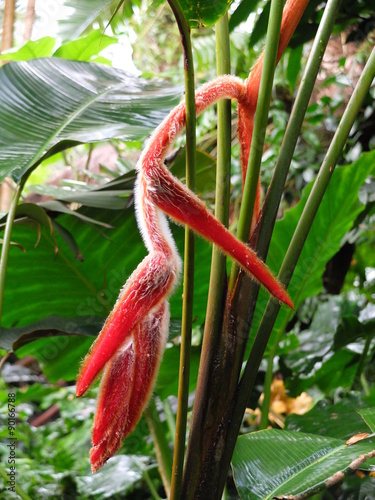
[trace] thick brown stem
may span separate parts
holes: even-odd
[[[15,14],[15,6],[16,0],[5,0],[3,23],[2,39],[1,44],[1,52],[11,49],[13,45],[13,37]],[[0,212],[7,212],[9,208],[11,202],[12,196],[13,191],[12,190],[11,180],[6,178],[0,187]]]
[[[256,301],[255,283],[241,275],[232,295],[228,295],[227,304],[223,308],[223,325],[219,345],[215,345],[215,352],[210,352],[209,358],[203,348],[200,373],[197,385],[191,428],[188,445],[183,482],[183,499],[220,499],[222,494],[235,442],[231,437],[231,424],[237,387],[245,348]],[[285,7],[280,37],[278,59],[280,58],[307,4],[307,0],[289,0]],[[260,78],[263,62],[263,55],[254,68],[247,82],[248,102],[244,104],[251,110],[251,105],[256,105]],[[250,244],[255,245],[258,233],[255,229]],[[212,332],[207,329],[212,325],[206,325],[205,335],[212,337]],[[252,297],[251,304],[248,297]]]
[[[1,47],[1,52],[5,51],[13,47],[13,35],[15,15],[15,8],[16,0],[5,0],[3,26],[2,40]]]
[[[32,31],[35,18],[35,6],[36,0],[28,0],[26,15],[25,20],[24,30],[23,41],[26,42],[31,38]]]

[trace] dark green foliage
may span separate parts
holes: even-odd
[[[150,498],[150,481],[161,497],[164,493],[158,470],[155,447],[144,417],[118,453],[97,475],[91,476],[88,455],[97,388],[92,388],[85,399],[76,400],[73,385],[81,362],[117,298],[118,292],[146,253],[138,231],[133,208],[134,167],[144,140],[183,93],[168,82],[151,82],[109,67],[92,64],[104,48],[113,46],[131,24],[149,58],[155,58],[155,66],[176,58],[176,48],[168,37],[173,18],[160,1],[152,6],[151,24],[163,20],[156,32],[167,51],[154,55],[147,37],[152,26],[135,22],[142,2],[66,0],[64,4],[74,8],[74,15],[59,24],[66,41],[58,46],[51,36],[27,43],[8,58],[17,61],[0,68],[0,174],[18,180],[40,166],[41,171],[65,159],[65,168],[83,153],[89,156],[85,168],[75,172],[76,178],[48,185],[38,180],[27,186],[28,192],[49,198],[41,203],[22,202],[17,208],[8,263],[0,345],[2,352],[14,352],[4,366],[0,386],[0,460],[4,465],[8,450],[3,442],[8,437],[6,404],[9,390],[16,392],[18,486],[32,498]],[[349,448],[345,441],[357,433],[374,433],[375,380],[374,231],[375,204],[374,91],[367,97],[346,146],[318,212],[289,287],[297,313],[282,309],[279,314],[267,350],[278,347],[273,367],[284,380],[290,398],[307,391],[313,398],[313,408],[304,415],[289,415],[285,421],[285,429],[251,433],[239,438],[233,461],[234,478],[242,498],[265,498],[265,494],[313,493],[337,472],[352,473],[348,463],[375,449],[373,436]],[[318,90],[322,96],[310,103],[293,161],[282,207],[283,217],[276,223],[267,262],[277,273],[304,207],[316,175],[341,116],[352,82],[331,74]],[[262,187],[268,188],[306,60],[305,43],[314,37],[326,2],[311,1],[277,73],[262,165]],[[182,285],[171,296],[171,324],[169,338],[154,393],[163,431],[172,449],[173,444],[180,350]],[[229,20],[236,72],[244,77],[258,55],[267,30],[270,2],[240,1]],[[213,24],[230,8],[230,0],[180,3],[194,32],[198,80],[214,70]],[[189,392],[193,394],[196,388],[210,272],[211,247],[199,238],[196,243],[193,339]],[[212,110],[199,120],[196,192],[212,207],[216,178],[216,110]],[[365,39],[374,23],[372,0],[343,0],[334,30],[359,43]],[[350,476],[327,491],[335,498],[362,498],[373,493],[374,481],[369,472],[375,470],[375,459],[360,464],[362,478]],[[101,165],[92,173],[88,161],[98,141],[110,140],[121,156],[115,168]],[[184,146],[166,162],[174,175],[185,181],[186,150]],[[269,297],[261,289],[253,320],[248,353]],[[254,13],[253,33],[238,33],[237,27]],[[177,63],[163,69],[159,72],[182,82]],[[231,180],[236,205],[241,188],[238,168]],[[183,228],[172,226],[179,252],[183,254]],[[252,397],[252,405],[263,390],[263,365]],[[71,150],[63,157],[60,151],[90,141],[92,147]],[[331,83],[342,90],[328,96],[323,93]],[[114,13],[111,36],[102,30]],[[33,356],[29,366],[18,366],[17,359]],[[366,43],[357,54],[359,60],[367,59]],[[238,166],[238,145],[233,144],[233,163]],[[230,216],[235,229],[238,205]],[[14,498],[0,486],[1,498]],[[100,61],[108,65],[111,60],[100,56]],[[92,30],[93,23],[99,23],[100,29]],[[33,426],[39,417],[43,425]]]

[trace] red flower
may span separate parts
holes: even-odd
[[[104,368],[93,431],[93,446],[90,455],[93,473],[99,469],[120,447],[123,439],[134,429],[150,397],[168,336],[169,318],[168,297],[178,280],[181,264],[164,212],[179,223],[186,224],[203,237],[217,245],[276,298],[293,308],[293,304],[286,291],[251,249],[232,235],[214,216],[197,196],[171,175],[164,165],[165,155],[176,137],[185,126],[186,114],[185,104],[181,103],[166,118],[153,134],[138,163],[138,177],[135,190],[135,203],[138,224],[149,254],[128,279],[102,330],[83,363],[77,382],[77,397],[81,396]],[[223,98],[229,98],[238,100],[238,129],[243,175],[245,179],[250,147],[254,116],[263,61],[261,56],[245,83],[233,76],[220,77],[200,88],[196,93],[196,115],[200,114],[205,108]],[[284,11],[279,50],[279,58],[284,50],[309,0],[289,0]],[[258,216],[260,200],[258,195],[254,212],[253,227]]]

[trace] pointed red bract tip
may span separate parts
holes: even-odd
[[[284,303],[290,307],[294,312],[295,310],[293,301],[289,298],[289,301],[285,302]]]
[[[277,298],[283,303],[289,307],[294,311],[294,305],[292,300],[289,295],[283,287],[282,292],[279,296],[274,295]]]
[[[100,387],[100,392],[94,422],[92,437],[93,446],[90,452],[91,469],[94,473],[103,466],[119,449],[123,441],[136,426],[150,398],[167,339],[169,320],[169,304],[165,301],[150,312],[142,322],[136,325],[131,333],[132,341],[123,346],[107,364]]]
[[[91,448],[89,453],[92,473],[97,472],[116,452],[120,448],[121,444],[121,439],[117,436],[109,436],[103,439],[98,445]]]

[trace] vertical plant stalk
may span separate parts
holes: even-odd
[[[209,436],[205,431],[207,421],[206,417],[215,401],[210,398],[211,386],[213,371],[216,371],[218,351],[221,338],[222,316],[225,305],[226,289],[226,257],[214,246],[212,252],[212,258],[208,300],[203,341],[191,427],[184,474],[183,498],[187,495],[187,491],[192,487],[193,477],[199,477],[198,472],[209,445]],[[229,215],[230,183],[231,141],[231,100],[220,100],[217,106],[217,157],[215,207],[215,217],[228,227]],[[215,25],[216,39],[217,75],[230,74],[230,54],[228,17],[226,13]]]
[[[261,216],[262,220],[262,225],[259,236],[257,250],[262,259],[266,259],[281,199],[290,165],[294,152],[308,105],[315,83],[323,55],[333,28],[334,23],[342,0],[328,0],[326,7],[313,44],[299,88],[282,143],[279,156],[267,194]]]
[[[223,468],[229,466],[248,399],[254,385],[257,373],[269,338],[263,339],[257,335],[257,340],[253,345],[251,353],[251,361],[248,362],[245,369],[245,376],[242,377],[236,393],[231,401],[231,405],[229,421],[229,427],[225,436],[225,448],[221,463]],[[249,320],[252,316],[259,287],[256,283],[252,282],[249,285],[249,281],[245,275],[239,282],[236,287],[235,296],[238,296],[238,308],[234,308],[233,312],[238,318],[236,327],[240,333],[240,338],[250,327]],[[278,206],[284,186],[285,179],[279,186],[274,188],[276,193],[279,188],[280,196],[277,202],[277,208]],[[246,312],[244,307],[240,307],[241,301],[241,295],[246,298],[249,305]],[[267,227],[260,222],[262,233]],[[270,312],[275,304],[270,301]],[[266,256],[267,250],[264,250]],[[264,205],[267,206],[267,201]]]
[[[269,111],[274,75],[277,62],[282,17],[284,4],[282,0],[272,0],[268,25],[263,67],[260,80],[259,92],[254,121],[254,127],[249,156],[248,166],[238,226],[237,237],[244,241],[248,240],[257,190]],[[229,324],[228,331],[236,340],[236,347],[232,363],[236,381],[236,385],[232,387],[233,394],[231,399],[233,403],[234,392],[236,391],[249,333],[253,313],[255,309],[257,292],[257,284],[247,276],[242,275],[237,285],[237,289],[231,298],[229,316],[233,315],[236,319]],[[238,265],[232,265],[229,288],[231,294],[238,275]],[[257,240],[257,231],[251,238],[250,245],[255,247]]]
[[[162,500],[160,496],[158,494],[150,476],[146,467],[143,466],[142,469],[143,474],[143,478],[147,484],[148,487],[152,497],[155,500]]]
[[[35,6],[36,0],[28,0],[26,13],[23,38],[24,43],[30,40],[34,23],[35,19]]]
[[[169,498],[171,483],[172,456],[165,433],[164,428],[160,420],[154,398],[151,398],[148,408],[145,411],[145,416],[154,441],[156,454],[160,473],[165,491]]]
[[[274,173],[261,214],[261,227],[258,240],[257,251],[261,259],[266,259],[278,210],[289,169],[303,121],[314,86],[325,50],[330,37],[339,8],[342,0],[329,0],[327,4],[312,47],[301,82],[282,143],[279,156],[276,164]],[[273,360],[275,356],[280,338],[278,338],[272,347],[267,363],[267,368],[264,386],[264,395],[260,428],[263,429],[267,427],[271,392],[271,386],[273,374]]]
[[[209,396],[211,404],[207,409],[201,420],[205,423],[200,432],[194,430],[195,422],[194,412],[189,439],[187,459],[185,469],[183,489],[183,498],[193,499],[208,498],[217,499],[221,498],[234,446],[228,453],[228,434],[231,428],[233,407],[241,368],[244,351],[250,326],[249,319],[249,314],[243,312],[244,308],[248,309],[249,295],[245,285],[240,291],[237,283],[235,294],[229,298],[228,305],[224,312],[223,325],[220,343],[211,369],[213,374],[209,380],[210,388]],[[190,452],[192,450],[199,451],[196,442],[201,443],[203,439],[204,446],[202,454]],[[279,20],[279,33],[281,23],[283,3],[279,1],[278,5],[280,9]],[[266,44],[275,43],[273,39],[267,38]],[[252,281],[245,279],[241,282],[252,283]],[[272,28],[274,33],[274,23],[270,20]],[[273,71],[277,59],[277,55],[274,60]],[[280,44],[276,43],[276,53]],[[201,458],[197,466],[197,456]],[[305,4],[301,3],[301,8],[304,9]],[[249,221],[249,231],[251,222],[251,215]],[[264,108],[257,108],[264,112]],[[237,428],[234,444],[238,432]]]
[[[373,335],[369,335],[366,339],[364,348],[360,358],[358,367],[353,381],[352,388],[361,381],[364,376],[363,371],[365,367],[365,363],[367,358],[371,343],[373,339]],[[366,384],[363,384],[364,391],[366,395],[369,395],[369,390],[367,382],[365,378],[364,377],[365,383]]]
[[[285,284],[289,283],[293,272],[312,224],[336,165],[344,147],[349,134],[375,76],[375,47],[370,56],[359,80],[342,117],[337,130],[333,138],[308,199],[290,244],[279,273],[279,279]]]
[[[181,335],[181,345],[179,375],[178,400],[176,420],[176,431],[172,475],[170,499],[180,499],[185,449],[189,387],[191,342],[193,314],[194,272],[195,237],[191,230],[185,227],[184,277],[183,292],[183,305]],[[195,187],[196,157],[196,135],[195,84],[193,59],[189,27],[178,0],[167,0],[175,16],[180,33],[183,48],[185,83],[186,123],[186,186],[194,191]]]
[[[168,426],[169,431],[172,436],[175,436],[176,431],[176,427],[175,416],[169,401],[170,400],[166,399],[162,401],[162,403],[164,412]]]
[[[16,211],[17,207],[26,179],[20,181],[15,192],[10,208],[7,218],[4,235],[2,248],[0,260],[0,325],[1,327],[2,314],[3,310],[5,287],[5,283],[8,261],[11,242],[11,236],[13,228]]]
[[[295,231],[282,265],[278,276],[281,282],[287,287],[291,279],[305,242],[337,162],[341,154],[350,131],[359,112],[368,91],[375,76],[375,48],[374,48],[346,108],[326,155]],[[242,377],[233,420],[234,424],[239,427],[248,396],[247,387],[253,387],[258,367],[257,363],[266,346],[280,308],[279,304],[269,301],[265,311],[254,342],[253,347]]]
[[[1,47],[1,52],[11,49],[13,46],[13,37],[15,16],[15,12],[16,0],[5,0],[4,10],[2,38]]]
[[[2,37],[0,53],[8,50],[13,47],[13,39],[15,15],[16,0],[5,0],[3,15]],[[10,178],[6,178],[0,186],[0,212],[5,212],[9,210],[12,197],[12,183]],[[7,61],[1,61],[0,65],[5,64]],[[0,319],[1,321],[1,314]]]
[[[194,478],[192,493],[186,497],[190,499],[203,498],[210,489],[212,498],[220,498],[224,487],[232,453],[227,454],[227,444],[228,432],[231,426],[231,415],[238,382],[250,324],[240,310],[239,304],[248,304],[248,294],[240,291],[239,287],[226,308],[221,336],[222,338],[219,348],[219,354],[214,361],[213,368],[218,364],[222,372],[221,390],[217,382],[212,390],[211,398],[219,401],[217,410],[213,409],[216,415],[209,433],[210,443],[202,458],[205,462]],[[274,73],[276,64],[283,8],[283,2],[279,0],[273,0],[271,8],[268,33],[266,43],[262,73],[260,80],[259,93],[245,186],[240,215],[240,224],[237,236],[244,241],[248,240],[257,188],[263,147]],[[237,266],[232,266],[231,277],[229,283],[230,292],[237,278]],[[206,411],[206,419],[213,417]],[[191,486],[186,480],[187,492]],[[255,191],[251,193],[253,185],[255,185]],[[194,441],[200,440],[198,435]],[[255,184],[250,179],[255,179]],[[220,453],[216,452],[219,447]]]
[[[249,237],[250,229],[256,196],[259,177],[267,124],[275,69],[276,65],[279,42],[281,23],[284,3],[283,0],[272,0],[271,5],[270,16],[268,25],[263,67],[261,77],[256,111],[254,119],[254,126],[247,171],[246,179],[244,187],[238,226],[237,237],[242,241],[247,241]],[[229,291],[233,290],[238,274],[238,265],[232,265],[231,274],[229,284]]]

